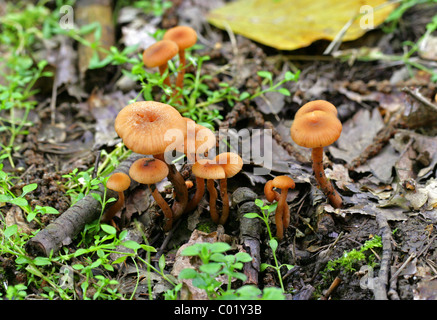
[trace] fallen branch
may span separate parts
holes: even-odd
[[[82,231],[86,224],[90,223],[100,217],[101,209],[101,204],[91,195],[94,193],[103,197],[104,188],[101,184],[99,189],[93,190],[86,196],[80,200],[63,213],[54,221],[45,228],[37,233],[35,236],[26,243],[25,248],[28,253],[33,256],[48,256],[52,253],[56,253],[63,246],[67,245]],[[112,172],[122,172],[127,174],[132,163],[145,155],[133,153]],[[107,189],[107,198],[113,197],[116,198],[118,197],[117,193]]]

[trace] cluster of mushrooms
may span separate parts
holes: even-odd
[[[124,198],[123,192],[129,187],[131,179],[141,184],[148,185],[157,204],[161,209],[164,215],[164,231],[170,230],[174,221],[181,217],[185,213],[195,209],[205,194],[205,179],[209,196],[210,211],[212,220],[217,223],[224,224],[229,216],[229,201],[227,189],[227,179],[233,177],[242,169],[243,161],[238,154],[227,152],[219,154],[212,158],[208,158],[216,144],[216,136],[211,130],[196,123],[192,120],[184,117],[173,107],[167,104],[153,101],[139,101],[128,105],[121,110],[115,120],[115,130],[122,139],[126,147],[134,152],[146,156],[135,161],[130,167],[128,175],[120,172],[112,174],[107,181],[107,188],[119,192],[119,200],[109,208],[102,218],[103,222],[110,222],[113,217],[123,204]],[[192,172],[196,179],[196,190],[193,196],[189,200],[188,184],[172,162],[166,161],[166,152],[175,152],[184,153],[189,160],[194,162]],[[166,178],[170,181],[174,189],[174,202],[171,207],[157,190],[156,184]],[[218,179],[221,199],[223,203],[221,212],[217,210],[218,193],[215,184]]]
[[[171,230],[174,221],[180,218],[183,214],[196,209],[207,190],[209,195],[210,216],[213,222],[224,225],[229,216],[229,201],[227,187],[227,179],[233,177],[242,169],[243,161],[239,155],[231,152],[222,153],[215,156],[216,138],[214,133],[209,129],[196,123],[192,120],[184,117],[171,105],[153,101],[141,101],[130,104],[121,110],[115,120],[115,130],[122,139],[126,147],[134,152],[146,156],[135,161],[130,168],[129,175],[122,173],[113,173],[107,181],[107,188],[118,192],[118,201],[109,207],[102,218],[102,222],[112,222],[113,217],[122,208],[124,201],[124,191],[128,189],[132,179],[149,187],[154,198],[164,215],[164,231]],[[295,143],[301,146],[312,149],[313,169],[317,183],[334,208],[341,208],[342,199],[325,175],[323,165],[323,148],[333,143],[340,137],[342,126],[337,116],[337,108],[325,100],[316,100],[303,105],[296,114],[290,130],[291,136]],[[192,28],[185,26],[177,26],[166,31],[163,38],[145,50],[143,54],[143,62],[147,68],[158,67],[161,75],[165,74],[170,59],[179,54],[179,67],[175,85],[174,98],[178,95],[183,85],[183,80],[186,67],[185,50],[195,44],[197,40],[196,32]],[[287,199],[288,190],[296,188],[292,177],[281,175],[265,183],[264,192],[268,202],[278,202],[275,214],[276,235],[279,240],[283,240],[284,232],[290,222],[290,214]],[[185,181],[173,163],[165,161],[165,154],[170,151],[184,153],[188,161],[193,163],[191,171],[195,178],[196,191],[190,199],[188,191],[190,181]],[[156,184],[166,178],[170,181],[174,189],[174,201],[171,207],[157,190]],[[219,192],[222,202],[221,210],[216,209]],[[168,74],[163,83],[171,86]],[[218,181],[219,189],[216,188],[215,181]]]

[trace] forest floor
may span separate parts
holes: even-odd
[[[2,239],[0,264],[1,296],[17,298],[17,291],[26,299],[85,297],[107,299],[164,299],[164,292],[174,288],[163,280],[162,273],[177,279],[180,268],[197,265],[181,258],[180,247],[199,242],[227,242],[234,252],[249,252],[255,259],[240,270],[247,276],[246,283],[233,278],[233,288],[251,283],[260,289],[283,286],[285,298],[299,300],[331,299],[340,300],[370,300],[381,298],[408,300],[437,298],[437,182],[435,175],[437,160],[437,84],[430,79],[437,73],[437,55],[436,51],[416,52],[406,58],[406,40],[416,44],[437,12],[435,4],[417,5],[406,11],[390,33],[377,28],[357,40],[341,44],[332,55],[323,55],[329,41],[317,41],[308,47],[292,51],[279,51],[209,25],[204,17],[209,9],[207,1],[175,1],[161,16],[118,8],[118,17],[112,40],[116,47],[128,47],[138,40],[138,30],[164,30],[177,25],[191,25],[199,32],[198,47],[190,51],[193,58],[209,56],[201,64],[187,68],[187,74],[198,74],[202,81],[202,91],[196,99],[209,102],[200,117],[192,107],[187,113],[217,130],[273,129],[271,170],[265,175],[256,175],[253,170],[261,165],[246,162],[241,172],[228,181],[232,202],[229,220],[224,226],[218,226],[210,221],[207,196],[194,212],[184,215],[169,233],[162,230],[162,218],[147,188],[134,184],[126,194],[126,205],[116,216],[117,236],[121,231],[143,246],[135,252],[151,265],[119,257],[117,249],[105,251],[104,242],[97,242],[95,224],[91,222],[72,239],[68,239],[59,251],[61,258],[36,259],[20,251],[37,232],[41,232],[96,187],[93,179],[106,175],[130,156],[113,130],[113,121],[120,110],[143,91],[145,85],[125,75],[125,65],[114,58],[110,63],[91,69],[83,68],[81,44],[65,34],[32,45],[36,48],[34,60],[47,59],[44,71],[54,71],[55,77],[40,78],[34,85],[39,91],[29,98],[34,104],[32,108],[15,110],[15,119],[21,116],[28,120],[20,132],[11,131],[10,109],[1,110],[2,123],[6,123],[0,141],[6,147],[14,134],[12,151],[2,153],[2,188],[3,202],[0,201]],[[339,140],[325,149],[325,171],[343,198],[343,208],[335,209],[327,203],[312,174],[310,150],[297,146],[290,138],[290,128],[295,113],[305,102],[318,99],[328,100],[337,107],[343,130]],[[279,175],[288,175],[296,181],[296,187],[288,193],[291,221],[273,256],[267,226],[258,218],[248,218],[243,215],[259,210],[256,199],[269,206],[263,191],[265,182]],[[259,71],[269,72],[274,85],[282,80],[286,72],[300,75],[296,81],[284,81],[281,86],[291,94],[269,91],[252,99],[229,102],[233,88],[251,95],[270,85]],[[75,284],[71,294],[57,286],[61,267],[74,265]],[[185,282],[177,298],[206,299],[205,291]],[[172,190],[164,182],[157,187],[168,201],[172,202]],[[189,165],[178,166],[186,179],[193,180]],[[150,92],[158,102],[163,94],[159,87],[151,87]],[[25,186],[34,185],[24,197],[26,203],[17,201]],[[280,268],[281,279],[274,267],[260,268],[261,264],[275,265],[275,257]],[[8,235],[14,225],[19,225],[21,235]],[[212,101],[211,92],[222,92],[221,100]],[[41,208],[54,208],[59,214],[45,214]],[[143,235],[136,235],[138,220],[142,225]],[[272,215],[269,224],[274,236],[275,226]],[[149,39],[140,46],[150,45],[155,39]],[[129,53],[130,57],[141,52],[143,48]],[[151,266],[162,272],[148,273]],[[146,245],[156,249],[156,253],[148,251]],[[104,33],[100,36],[106,40],[112,38]],[[9,192],[17,198],[4,198]],[[31,212],[36,212],[32,219],[26,218]],[[15,247],[6,240],[15,239]],[[87,239],[87,232],[95,237]]]

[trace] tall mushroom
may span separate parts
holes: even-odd
[[[228,218],[229,214],[229,199],[227,189],[227,179],[232,177],[236,175],[237,173],[241,171],[243,164],[243,160],[238,154],[230,152],[226,152],[218,155],[215,158],[216,163],[222,166],[225,172],[225,178],[219,180],[220,188],[220,192],[223,204],[222,212],[220,218],[219,223],[224,225]]]
[[[112,205],[109,208],[102,217],[101,221],[106,223],[112,220],[116,213],[121,209],[124,204],[125,199],[124,195],[124,191],[128,189],[130,185],[131,181],[130,177],[126,174],[121,172],[117,172],[112,174],[107,181],[106,186],[109,189],[118,192],[118,200]]]
[[[187,136],[181,149],[187,156],[187,163],[194,163],[198,160],[200,162],[208,160],[204,157],[216,144],[216,135],[209,129],[196,123],[192,120],[188,118],[185,118],[187,122]],[[205,187],[205,183],[204,179],[196,176],[193,171],[193,173],[196,177],[196,192],[186,206],[185,212],[193,211],[198,204],[203,196]]]
[[[342,199],[331,183],[326,177],[323,166],[323,148],[335,142],[340,137],[342,129],[342,125],[338,118],[332,112],[319,110],[304,112],[294,119],[293,123],[290,129],[291,136],[295,143],[303,147],[312,148],[312,153],[313,169],[316,180],[324,193],[328,197],[329,201],[334,208],[340,208],[342,205]]]
[[[183,143],[186,133],[186,122],[177,110],[171,106],[163,103],[152,101],[142,101],[133,103],[125,107],[120,111],[115,120],[115,129],[118,135],[121,137],[127,148],[137,153],[147,155],[151,155],[160,160],[165,161],[164,153],[171,150],[167,150],[172,148],[176,149]],[[172,208],[175,219],[179,218],[183,212],[188,201],[188,190],[183,178],[173,163],[167,163],[169,169],[168,178],[173,185],[176,194],[175,201]]]
[[[176,87],[183,89],[183,81],[186,67],[186,63],[185,50],[193,46],[197,41],[197,35],[196,31],[192,28],[188,26],[177,26],[167,30],[164,35],[162,39],[167,40],[174,41],[177,45],[179,49],[179,60],[180,64],[176,82]]]
[[[178,54],[179,49],[176,43],[172,41],[168,40],[160,40],[153,44],[149,47],[143,52],[143,61],[146,67],[151,68],[158,67],[160,72],[161,76],[164,74],[168,67],[168,61]],[[171,85],[169,77],[168,76],[164,79],[164,83],[169,86]]]
[[[282,189],[279,195],[276,211],[275,213],[276,233],[278,240],[283,240],[284,229],[288,228],[290,219],[289,208],[286,201],[287,197],[288,189],[295,189],[295,184],[293,179],[287,176],[283,175],[282,176],[278,176],[271,180],[270,179],[272,188]]]
[[[173,213],[169,205],[161,195],[157,189],[155,184],[158,182],[163,180],[168,174],[169,170],[167,165],[163,161],[153,158],[140,158],[134,162],[131,166],[129,170],[129,174],[132,178],[134,180],[142,184],[148,185],[156,202],[163,212],[165,221],[164,226],[164,231],[168,231],[171,229],[173,221]]]
[[[214,184],[214,180],[219,179],[224,179],[226,176],[225,172],[222,166],[211,161],[202,161],[200,162],[196,162],[192,167],[192,171],[194,175],[198,178],[198,184],[199,192],[196,191],[195,198],[200,200],[203,195],[204,185],[205,182],[200,180],[201,179],[206,180],[207,188],[209,195],[210,214],[213,222],[218,223],[220,218],[217,209],[216,203],[218,196],[218,194]],[[203,187],[201,186],[203,182]]]

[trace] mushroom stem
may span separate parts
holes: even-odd
[[[217,212],[216,202],[218,194],[216,189],[214,185],[214,180],[212,179],[207,179],[207,189],[209,193],[210,214],[214,223],[219,223],[219,216]]]
[[[323,147],[312,148],[312,159],[313,163],[312,167],[314,172],[315,177],[319,185],[323,192],[328,198],[329,201],[334,208],[340,208],[342,205],[342,200],[340,196],[331,183],[327,178],[324,171],[323,164]]]
[[[174,188],[175,194],[175,201],[171,208],[173,212],[173,217],[176,221],[184,212],[188,202],[188,189],[185,183],[184,179],[174,164],[167,164],[169,170],[168,177]],[[156,158],[165,162],[164,155],[162,154],[153,156]]]
[[[101,221],[106,223],[112,220],[116,213],[123,207],[124,201],[124,192],[118,192],[118,199],[114,204],[110,206],[104,215],[102,216]]]
[[[278,202],[278,206],[280,205],[282,208],[282,220],[284,229],[288,228],[290,220],[290,217],[289,208],[286,200],[287,198],[288,189],[282,189],[281,192]]]
[[[173,213],[169,205],[168,204],[161,195],[157,189],[155,184],[151,184],[149,185],[148,185],[152,193],[152,195],[156,202],[163,212],[164,216],[164,222],[165,220],[164,228],[163,226],[164,231],[169,231],[172,227],[173,217]]]
[[[283,238],[284,230],[283,219],[283,215],[284,209],[282,204],[281,206],[283,195],[282,197],[282,192],[279,201],[277,202],[277,206],[275,214],[276,234],[278,240],[282,240]]]
[[[204,194],[205,188],[205,182],[203,178],[196,177],[196,191],[193,197],[188,203],[184,211],[185,212],[189,212],[195,209],[195,208],[198,204],[202,198]]]
[[[219,220],[219,224],[224,225],[228,218],[229,214],[229,199],[227,189],[227,180],[226,178],[224,179],[220,179],[219,184],[220,182],[220,192],[222,200],[223,205],[222,212],[221,216]]]
[[[176,87],[178,87],[182,89],[183,85],[183,81],[186,67],[186,63],[185,50],[179,50],[179,71],[177,75],[176,83]]]
[[[168,67],[167,63],[164,64],[159,66],[159,69],[161,76],[164,75],[164,74]],[[166,86],[171,86],[170,79],[168,75],[164,80],[164,84],[168,85]]]

